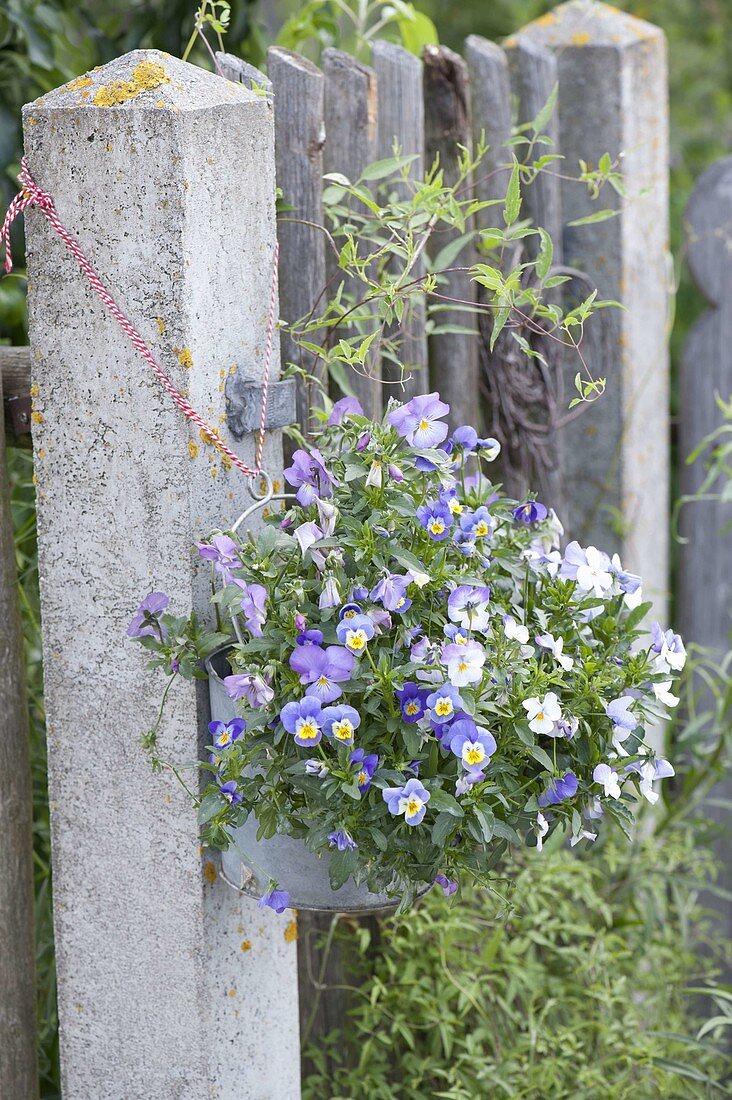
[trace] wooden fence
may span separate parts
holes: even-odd
[[[355,179],[370,161],[390,155],[394,143],[418,156],[416,174],[437,154],[449,180],[458,150],[485,133],[492,147],[474,189],[479,198],[496,198],[505,188],[505,151],[515,98],[521,119],[532,118],[558,84],[558,111],[545,128],[565,160],[525,195],[529,212],[553,234],[555,257],[627,307],[596,328],[585,349],[592,369],[609,379],[606,397],[578,419],[567,419],[561,364],[551,378],[537,377],[535,367],[489,352],[479,314],[458,314],[476,333],[431,333],[424,314],[412,319],[407,342],[411,393],[437,388],[452,403],[454,423],[477,420],[505,442],[507,482],[520,493],[535,476],[550,505],[562,498],[569,533],[621,553],[662,609],[666,594],[669,454],[667,326],[667,100],[664,38],[658,29],[602,4],[572,0],[499,46],[473,35],[463,58],[443,47],[429,48],[421,61],[390,43],[374,43],[371,66],[326,49],[321,68],[281,48],[270,49],[266,77],[226,54],[218,61],[233,85],[153,51],[137,51],[25,108],[26,148],[32,168],[173,377],[213,422],[224,424],[244,455],[251,454],[274,235],[274,176],[293,212],[280,221],[280,314],[288,322],[305,316],[327,281],[337,276],[323,245],[322,175],[335,170]],[[155,586],[204,608],[205,580],[188,554],[200,532],[235,515],[242,486],[170,408],[36,212],[27,216],[32,351],[1,349],[8,429],[15,442],[32,428],[38,486],[39,538],[54,851],[55,915],[65,1096],[201,1097],[215,1081],[220,1100],[298,1096],[295,954],[291,931],[228,894],[209,862],[201,880],[195,816],[171,784],[165,807],[135,741],[152,712],[158,685],[119,641],[138,594]],[[342,1020],[343,1002],[312,987],[321,962],[312,935],[323,923],[301,914],[301,1018],[318,1033]],[[595,210],[575,177],[580,158],[594,165],[605,152],[622,160],[627,196],[615,199],[617,217],[583,226],[568,225]],[[271,406],[268,469],[282,469],[280,427],[296,418],[307,430],[312,399],[307,387],[277,381]],[[195,756],[206,700],[184,689],[174,703],[166,734],[177,755]],[[370,412],[383,407],[378,360],[371,379],[354,378],[354,387]],[[134,84],[142,64],[158,83],[108,109],[109,90]],[[461,271],[449,274],[448,297],[476,300],[474,286]],[[9,745],[23,740],[22,715],[10,710],[0,731]],[[19,830],[16,848],[1,834],[0,875],[27,842]],[[0,923],[0,958],[15,958],[11,924]],[[32,927],[27,888],[6,903]],[[13,557],[5,547],[0,594],[14,590]],[[3,688],[16,703],[22,691],[17,659]],[[7,1095],[20,1100],[32,1095],[19,1072]],[[284,334],[283,357],[297,362],[298,350]]]

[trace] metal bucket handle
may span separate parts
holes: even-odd
[[[295,493],[275,493],[272,479],[268,473],[263,471],[247,478],[247,490],[253,501],[238,517],[230,529],[232,533],[236,534],[240,526],[251,516],[273,501],[297,499]],[[239,622],[239,614],[232,614],[231,619],[237,639],[244,646],[245,640]]]

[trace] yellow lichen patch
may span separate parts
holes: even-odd
[[[207,882],[213,884],[217,878],[217,871],[215,865],[212,861],[207,861],[204,867],[204,876]]]
[[[199,429],[199,437],[204,444],[208,446],[215,445],[215,442],[210,433],[203,429]]]
[[[34,409],[31,414],[31,418],[34,423],[43,423],[44,419],[43,415],[39,412]]]
[[[238,370],[238,365],[235,363],[230,366],[229,371],[229,375],[234,375]]]
[[[155,103],[155,107],[158,108],[164,108],[166,105],[164,100],[160,100]]]
[[[231,459],[227,455],[223,454],[221,456],[221,464],[222,468],[225,472],[229,472],[232,468],[233,464]]]
[[[190,186],[189,182],[186,180],[184,180],[183,183],[184,190],[187,191],[189,190]]]
[[[218,470],[217,466],[213,465],[210,472],[213,479],[216,479],[218,475]]]
[[[111,142],[107,142],[106,145],[106,150],[107,152],[111,152],[113,150],[113,146]]]
[[[46,456],[46,452],[45,448],[40,448],[37,452],[37,456],[41,458]]]
[[[165,333],[165,325],[163,319],[157,316],[155,319],[158,329],[158,335],[162,337]]]
[[[68,83],[65,90],[71,91],[75,91],[90,87],[93,83],[92,79],[87,74],[76,78]]]
[[[293,919],[285,926],[284,935],[285,942],[289,943],[297,941],[298,937],[298,931],[297,920]]]
[[[33,116],[29,116],[26,122],[28,126],[33,126],[37,124],[38,120],[37,118]]]
[[[535,26],[545,26],[553,24],[556,20],[556,16],[553,12],[549,12],[535,20],[534,23]]]
[[[249,952],[252,948],[252,944],[250,940],[245,940],[241,942],[240,948],[242,952]]]
[[[117,106],[135,98],[147,91],[157,88],[162,84],[171,82],[163,65],[152,61],[142,61],[134,68],[130,81],[118,80],[97,89],[93,98],[94,106],[105,107]]]
[[[570,44],[579,47],[586,45],[591,39],[591,35],[587,32],[575,32],[570,38]]]
[[[268,518],[271,513],[269,507],[265,507],[262,512],[263,518]]]
[[[236,994],[236,992],[235,988],[232,988],[228,990],[228,995],[230,998],[234,998]]]
[[[272,483],[274,493],[280,493],[282,485],[279,479],[274,479]]]
[[[39,394],[39,388],[37,384],[33,383],[30,388],[30,393],[32,397],[37,397]]]
[[[173,349],[176,353],[179,363],[186,368],[191,368],[193,365],[193,361],[191,352],[189,348],[187,347],[181,349]]]
[[[193,440],[189,440],[187,445],[190,458],[195,460],[198,456],[199,452],[199,448],[197,443]]]

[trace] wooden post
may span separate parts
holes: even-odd
[[[0,1100],[35,1100],[38,1096],[38,1077],[36,1051],[36,1016],[32,809],[28,716],[25,686],[25,662],[17,582],[9,483],[6,473],[5,436],[3,422],[0,417],[0,803]],[[0,373],[0,406],[2,402],[3,387]]]
[[[595,166],[606,151],[622,172],[627,194],[622,200],[606,187],[596,203],[582,184],[562,180],[563,262],[586,273],[589,287],[598,287],[599,297],[619,300],[625,309],[605,311],[590,321],[584,353],[593,376],[607,378],[607,393],[562,430],[563,469],[567,508],[563,517],[569,536],[620,553],[624,566],[644,576],[644,593],[656,603],[656,615],[662,619],[667,591],[669,490],[668,241],[668,188],[667,89],[665,37],[660,29],[605,4],[573,0],[519,32],[515,48],[557,59],[559,138],[565,175],[577,174],[580,159]],[[568,223],[607,207],[619,209],[618,217],[576,227]],[[575,357],[567,367],[566,398],[572,395],[572,379],[581,366]]]
[[[392,158],[395,143],[403,155],[418,155],[408,171],[411,179],[422,180],[424,169],[424,111],[422,65],[417,57],[395,44],[378,39],[373,45],[373,66],[377,77],[378,99],[378,159]],[[384,386],[384,399],[394,396],[401,400],[429,391],[425,298],[420,296],[413,298],[400,326],[392,331],[399,341],[399,355],[408,376],[404,384]],[[384,357],[382,361],[382,374],[385,382],[398,384],[403,376],[403,371]],[[424,271],[424,264],[421,256],[410,273],[412,278],[418,278]],[[407,187],[390,182],[390,189],[403,199],[406,195]]]
[[[326,173],[339,172],[354,182],[368,165],[377,159],[378,125],[377,88],[375,71],[339,50],[329,48],[324,51],[322,61],[325,80],[325,117],[326,137],[324,163]],[[376,347],[368,365],[368,377],[354,371],[349,372],[348,381],[367,415],[375,419],[380,419],[383,402],[379,351]],[[335,256],[328,249],[327,268],[330,295],[334,293],[342,279]],[[355,279],[344,281],[348,290],[359,295],[362,284]]]
[[[326,302],[317,302],[326,282],[325,256],[326,240],[324,231],[318,227],[323,225],[322,197],[323,151],[325,139],[323,74],[312,62],[286,49],[274,47],[268,51],[268,70],[274,89],[275,145],[277,183],[289,208],[278,220],[278,237],[280,245],[280,300],[282,317],[286,322],[293,323],[306,318]],[[327,393],[328,383],[322,360],[313,365],[311,354],[301,352],[286,330],[282,334],[282,362],[293,362],[315,376]],[[311,425],[311,410],[316,401],[316,386],[298,378],[297,412],[299,425],[306,433]],[[319,334],[313,333],[307,337],[310,342],[319,343]]]
[[[450,423],[452,427],[474,423],[479,403],[477,327],[475,314],[459,308],[450,308],[448,299],[474,304],[477,300],[476,285],[465,270],[447,272],[438,288],[435,303],[447,307],[434,315],[435,324],[459,326],[475,332],[432,334],[429,340],[430,382],[450,406]],[[423,53],[426,148],[425,157],[428,171],[438,157],[445,185],[453,185],[457,179],[459,152],[458,146],[471,147],[470,97],[467,67],[463,59],[446,47],[427,46]],[[459,234],[455,231],[434,233],[430,243],[430,255],[434,259],[442,248]],[[469,242],[448,266],[468,268],[475,258],[473,245]]]
[[[726,157],[707,170],[697,183],[686,212],[686,257],[695,283],[711,307],[691,328],[684,348],[680,383],[679,422],[680,491],[684,496],[699,492],[705,473],[702,460],[687,466],[686,459],[702,440],[724,422],[713,395],[717,394],[727,400],[732,392],[732,254],[730,250],[732,215],[732,157]],[[706,647],[718,661],[729,651],[732,622],[732,534],[727,526],[732,518],[730,501],[707,499],[684,505],[681,514],[681,531],[686,540],[680,547],[678,611],[678,627],[686,641]],[[716,849],[721,865],[718,886],[732,891],[732,842],[729,829],[730,809],[711,802],[703,811],[721,827]],[[732,908],[711,897],[708,904],[718,906],[720,920],[728,936],[732,934]],[[717,800],[732,800],[732,781],[725,779],[713,792]]]
[[[482,202],[504,197],[510,176],[510,152],[505,144],[511,136],[511,91],[508,64],[504,50],[495,43],[477,35],[471,35],[465,41],[465,56],[468,67],[471,92],[471,108],[473,141],[477,142],[483,134],[489,149],[477,172],[474,182],[476,198]],[[501,206],[494,206],[482,211],[479,218],[480,227],[504,226]]]
[[[295,944],[287,922],[231,890],[217,875],[215,858],[200,852],[195,808],[172,777],[153,775],[138,738],[156,719],[162,677],[145,671],[145,653],[124,639],[129,619],[142,594],[161,589],[181,614],[192,607],[209,622],[209,571],[202,567],[193,544],[215,526],[227,526],[241,510],[246,481],[185,420],[97,298],[39,211],[29,209],[26,219],[34,396],[33,435],[38,491],[38,521],[62,1077],[64,1100],[117,1097],[151,1100],[239,1100],[266,1095],[275,1080],[278,1095],[299,1098],[299,1057]],[[122,57],[24,108],[25,149],[31,171],[159,360],[198,411],[233,441],[225,400],[229,381],[262,378],[275,243],[273,119],[271,103],[241,86],[156,51],[141,50]],[[172,688],[160,735],[161,756],[178,762],[196,759],[209,716],[205,687],[182,682]],[[281,472],[281,433],[269,432],[264,463],[272,477]],[[250,433],[235,447],[250,464],[255,444]]]

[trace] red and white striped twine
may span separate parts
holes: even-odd
[[[0,230],[0,246],[5,246],[5,271],[10,274],[12,267],[10,228],[15,219],[30,206],[37,207],[73,256],[95,292],[127,336],[134,347],[151,368],[171,398],[189,420],[208,436],[215,447],[246,476],[253,477],[261,474],[265,432],[266,415],[277,306],[277,281],[279,246],[275,241],[271,292],[268,315],[260,425],[255,451],[255,468],[250,468],[225,444],[218,433],[186,400],[178,391],[158,363],[141,335],[118,306],[87,258],[78,242],[60,221],[52,196],[36,184],[23,157],[19,179],[22,189],[11,202]]]

